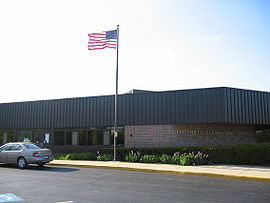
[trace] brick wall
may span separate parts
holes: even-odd
[[[170,146],[189,146],[212,145],[218,145],[235,144],[255,142],[255,126],[232,125],[226,124],[222,125],[216,124],[209,124],[207,125],[152,125],[130,126],[125,126],[125,147],[135,147]]]

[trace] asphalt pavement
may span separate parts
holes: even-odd
[[[0,187],[0,202],[45,203],[127,203],[162,203],[166,202],[171,203],[204,203],[215,202],[224,203],[239,202],[252,203],[269,202],[270,196],[270,182],[225,178],[220,178],[205,176],[186,175],[159,173],[152,173],[139,171],[123,170],[69,166],[59,166],[45,165],[45,167],[39,167],[36,165],[31,165],[26,169],[19,169],[14,165],[0,164],[0,172],[1,176]]]
[[[101,161],[82,161],[60,160],[54,160],[48,165],[65,166],[87,167],[94,168],[102,168],[124,170],[139,171],[161,173],[180,174],[208,176],[220,177],[253,180],[270,182],[270,167],[263,166],[241,165],[211,165],[189,166],[184,166],[165,164],[154,164],[134,163],[114,161],[107,161],[109,162]]]

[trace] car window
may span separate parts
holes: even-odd
[[[3,145],[5,146],[1,147],[1,151],[9,151],[11,147],[11,145],[9,144],[7,145]]]
[[[18,144],[13,144],[15,145],[11,145],[10,150],[11,151],[18,151],[22,149],[22,147]]]
[[[28,143],[30,144],[26,143],[28,144],[22,144],[28,149],[42,149],[34,144]]]

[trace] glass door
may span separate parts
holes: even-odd
[[[34,131],[33,140],[34,143],[42,147],[45,147],[49,145],[50,143],[50,132],[46,131]]]

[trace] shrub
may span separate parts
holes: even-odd
[[[88,152],[84,153],[74,153],[68,154],[66,158],[70,160],[96,160],[96,155],[93,153]]]
[[[166,154],[162,154],[162,156],[161,154],[159,158],[161,163],[167,164],[171,163],[171,156],[170,156]]]
[[[225,145],[223,146],[207,146],[185,147],[154,147],[132,148],[118,148],[117,152],[117,156],[119,160],[124,160],[126,155],[132,150],[135,151],[139,151],[141,155],[149,154],[150,155],[159,155],[166,154],[173,157],[174,152],[179,152],[180,154],[193,152],[196,154],[199,152],[201,152],[208,155],[208,161],[215,164],[253,164],[251,165],[270,164],[270,143],[250,143],[248,144]],[[103,151],[109,152],[113,152],[113,148],[109,149],[108,148]]]
[[[170,163],[173,164],[179,165],[180,163],[180,159],[181,159],[180,155],[175,155],[171,157]]]
[[[208,155],[201,152],[198,152],[196,155],[194,152],[181,154],[180,152],[176,152],[172,157],[170,163],[180,165],[198,165],[207,164],[208,162]]]
[[[89,152],[84,152],[86,153],[78,153],[62,154],[58,154],[54,156],[56,157],[53,157],[57,160],[96,160],[97,156],[93,153]]]
[[[129,154],[125,156],[125,161],[132,162],[140,162],[141,160],[140,152],[139,151],[135,152],[133,152],[132,149],[130,153],[127,153]]]
[[[186,154],[180,155],[179,165],[187,166],[188,165],[196,165],[195,157],[194,153],[188,153],[190,154]]]
[[[199,151],[195,156],[194,159],[195,157],[195,164],[197,165],[201,165],[208,164],[209,162],[209,158],[208,158],[209,156],[208,155],[203,153]]]
[[[136,162],[140,162],[139,154],[140,156],[147,155],[160,155],[160,157],[161,163],[166,163],[165,155],[170,156],[169,163],[174,164],[179,163],[179,157],[175,157],[173,156],[175,152],[182,154],[186,153],[186,154],[194,152],[197,156],[196,160],[196,164],[204,164],[205,160],[200,157],[204,155],[197,155],[199,153],[208,154],[207,161],[216,164],[248,164],[257,165],[266,164],[270,164],[270,143],[252,143],[248,144],[227,145],[223,146],[207,146],[185,147],[157,147],[117,148],[117,160],[123,161]],[[113,148],[102,148],[98,151],[103,154],[113,154]],[[55,155],[55,159],[65,159],[66,155],[59,154]],[[131,151],[136,152],[133,156],[128,156]]]
[[[78,160],[96,160],[97,158],[96,154],[90,152],[86,152],[84,153],[80,153],[78,157]]]
[[[55,160],[65,160],[66,156],[66,154],[55,154],[54,157]]]
[[[141,158],[141,162],[144,163],[160,163],[160,156],[158,155],[143,155]]]
[[[113,155],[111,154],[99,154],[98,152],[97,160],[100,161],[112,161],[113,159]]]

